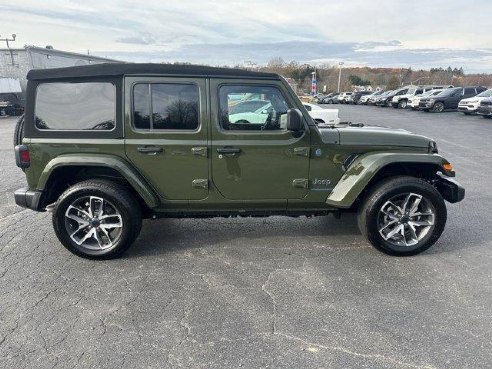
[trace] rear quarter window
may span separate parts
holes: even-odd
[[[35,106],[35,125],[38,130],[73,130],[82,131],[99,130],[107,131],[115,129],[116,101],[116,90],[114,84],[107,82],[87,82],[81,83],[58,82],[40,84],[37,88]]]

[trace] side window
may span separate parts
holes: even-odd
[[[458,97],[463,96],[463,91],[465,90],[461,89],[458,89],[454,94],[455,97]]]
[[[476,92],[475,88],[465,88],[464,93],[466,95],[472,95],[476,94]]]
[[[78,83],[59,82],[40,84],[37,88],[35,106],[35,124],[38,129],[43,130],[111,130],[115,128],[116,99],[115,87],[112,83],[106,82],[96,82]]]
[[[178,84],[140,83],[133,86],[133,123],[135,128],[141,130],[196,130],[199,126],[199,93],[197,85],[185,84]]]
[[[248,85],[226,85],[219,88],[219,104],[220,124],[223,130],[229,130],[260,131],[265,130],[285,130],[287,121],[287,111],[289,108],[281,92],[278,88],[270,86]]]

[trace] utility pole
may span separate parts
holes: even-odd
[[[8,49],[10,54],[11,60],[12,65],[15,65],[14,59],[13,52],[10,48],[9,41],[15,41],[16,37],[16,34],[12,34],[12,38],[10,39],[7,37],[3,39],[0,38],[0,41],[5,41],[7,45],[7,49]],[[0,36],[1,38],[1,34]]]
[[[338,87],[338,93],[340,93],[341,79],[342,65],[345,63],[343,62],[339,62],[339,70]]]

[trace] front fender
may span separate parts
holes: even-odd
[[[372,179],[381,169],[390,164],[396,163],[431,164],[436,166],[436,171],[445,172],[441,165],[449,162],[441,156],[436,154],[418,153],[396,153],[381,152],[377,153],[371,153],[365,154],[356,159],[340,180],[336,185],[326,200],[328,205],[340,208],[350,208]],[[445,173],[449,175],[453,175],[453,173]]]
[[[38,190],[44,190],[49,178],[56,169],[63,166],[95,166],[112,168],[120,173],[129,183],[142,198],[149,207],[152,208],[159,206],[160,202],[154,191],[137,171],[123,159],[117,156],[100,154],[97,155],[93,154],[79,155],[67,154],[65,155],[60,155],[48,162],[40,176],[37,187]]]

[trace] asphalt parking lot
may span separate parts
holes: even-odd
[[[13,118],[0,119],[0,367],[7,368],[294,368],[490,368],[492,361],[492,170],[492,120],[452,113],[434,114],[389,109],[341,105],[340,109],[343,120],[403,128],[432,137],[437,141],[440,152],[454,164],[458,179],[467,189],[465,202],[448,206],[449,217],[447,227],[439,242],[426,253],[411,258],[395,258],[377,252],[359,235],[354,216],[306,218],[172,220],[145,221],[140,237],[123,259],[95,262],[73,256],[58,243],[51,226],[50,213],[37,213],[14,206],[12,192],[25,183],[22,172],[15,167],[12,146]]]

